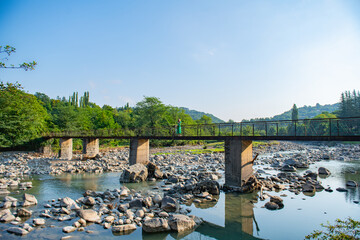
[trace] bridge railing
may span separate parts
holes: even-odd
[[[101,130],[56,132],[44,134],[47,137],[96,137],[135,137],[139,136],[146,137],[172,137],[176,136],[193,137],[230,136],[296,136],[360,136],[360,117],[351,117],[347,118],[308,119],[294,120],[268,121],[243,122],[208,124],[183,125],[181,134],[177,134],[176,125],[153,128],[121,129],[111,129]]]

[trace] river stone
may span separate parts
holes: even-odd
[[[148,208],[149,208],[153,205],[153,201],[151,197],[147,197],[143,199],[143,204]]]
[[[9,212],[1,216],[0,221],[1,222],[10,222],[14,220],[15,220],[15,216],[9,211]]]
[[[287,165],[287,164],[283,166],[280,170],[287,172],[296,172],[296,168],[293,166]]]
[[[171,229],[178,232],[181,232],[192,229],[195,227],[195,221],[191,218],[185,215],[181,214],[175,214],[171,216],[170,217],[168,221],[168,222]]]
[[[88,222],[96,222],[100,220],[100,216],[98,215],[96,211],[89,209],[85,210],[79,210],[78,213],[79,217],[80,217],[87,221]]]
[[[162,172],[156,164],[152,162],[150,162],[147,164],[148,174],[148,178],[162,179],[163,178],[163,174]]]
[[[35,205],[37,205],[38,201],[37,203],[37,200],[34,195],[29,194],[25,193],[23,196],[23,201],[24,199],[23,206],[25,207]]]
[[[337,191],[342,192],[348,192],[348,190],[344,188],[340,187],[336,188]]]
[[[129,189],[125,188],[127,189],[122,189],[120,192],[120,196],[124,196],[122,197],[126,196],[125,197],[129,195],[130,192]]]
[[[138,163],[131,166],[126,169],[124,169],[120,180],[122,182],[139,182],[144,181],[147,179],[148,175],[148,170],[146,166],[140,163]]]
[[[106,223],[107,222],[110,223],[114,222],[115,218],[114,216],[108,216],[104,219]]]
[[[329,170],[323,167],[320,167],[318,170],[319,175],[330,175],[331,173]]]
[[[132,208],[142,208],[143,206],[143,199],[139,198],[137,198],[133,200],[129,203],[129,207]]]
[[[283,199],[277,196],[271,196],[270,198],[270,202],[276,203],[279,207],[279,208],[283,208],[284,207],[283,200]]]
[[[353,180],[349,180],[348,182],[347,180],[346,186],[351,187],[357,187],[358,184],[354,181]]]
[[[44,225],[45,223],[45,219],[41,218],[35,218],[37,219],[33,219],[33,223],[36,225]]]
[[[22,228],[18,227],[12,227],[6,230],[10,233],[12,233],[16,235],[21,235],[21,236],[25,235],[29,233],[28,231]]]
[[[66,233],[70,233],[75,231],[76,229],[76,227],[71,226],[67,226],[62,229],[62,231]]]
[[[275,210],[279,209],[279,206],[274,202],[267,202],[265,205],[266,208],[270,210]]]
[[[169,214],[167,212],[163,211],[158,214],[159,216],[160,217],[165,218],[169,217]]]
[[[90,196],[86,197],[85,197],[83,201],[84,204],[90,206],[92,206],[96,204],[96,202],[94,198]]]
[[[169,231],[170,229],[169,225],[167,220],[162,218],[153,218],[144,221],[142,227],[143,231],[148,232],[158,232]]]
[[[136,211],[135,215],[138,217],[143,218],[145,214],[143,210],[141,209],[140,209]]]
[[[305,192],[315,192],[316,189],[314,185],[307,183],[303,185],[302,186],[302,191]]]
[[[30,217],[32,215],[32,211],[28,210],[24,208],[19,208],[21,209],[17,209],[17,216],[22,217]]]
[[[314,180],[317,180],[317,175],[318,177],[317,173],[311,172],[309,172],[305,175],[304,176],[305,178],[309,177]]]
[[[153,202],[156,204],[160,204],[162,200],[162,197],[158,194],[153,197]]]
[[[213,195],[219,195],[220,193],[220,186],[218,182],[217,181],[209,180],[204,180],[194,185],[193,192],[195,193],[200,192],[207,192]]]
[[[112,231],[115,232],[124,233],[129,232],[135,230],[137,229],[135,228],[137,228],[135,224],[127,224],[123,225],[117,225],[112,227]]]
[[[163,198],[161,204],[161,209],[165,210],[167,212],[175,212],[179,209],[179,205],[176,199],[168,196],[167,196]]]

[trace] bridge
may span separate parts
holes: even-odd
[[[130,139],[130,153],[129,164],[144,163],[149,160],[149,140],[153,139],[166,140],[214,140],[225,141],[225,181],[227,185],[238,186],[242,186],[253,173],[252,141],[261,140],[316,141],[360,141],[360,117],[349,117],[345,118],[333,118],[269,121],[241,122],[209,124],[186,125],[182,125],[182,134],[176,134],[176,125],[163,126],[154,128],[120,129],[103,130],[68,132],[55,132],[44,134],[44,139],[60,138],[60,158],[65,159],[72,159],[72,139],[77,138],[83,139],[83,153],[88,157],[92,157],[99,153],[99,139]],[[45,147],[45,153],[50,147]]]

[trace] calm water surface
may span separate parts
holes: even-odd
[[[249,194],[227,194],[221,193],[217,201],[199,204],[192,204],[184,207],[192,209],[192,214],[203,218],[207,222],[192,232],[179,234],[175,233],[151,234],[142,233],[141,227],[129,235],[115,236],[110,229],[103,229],[101,225],[94,224],[86,227],[87,231],[92,229],[95,233],[76,232],[69,234],[75,239],[176,239],[180,238],[187,239],[304,239],[304,236],[316,229],[320,229],[320,223],[333,222],[337,218],[345,218],[349,216],[360,220],[360,205],[353,202],[360,199],[359,189],[350,189],[345,193],[336,191],[336,187],[344,187],[347,180],[360,181],[360,161],[344,162],[333,160],[319,162],[310,166],[310,170],[316,171],[321,166],[328,168],[333,174],[321,180],[324,187],[330,186],[335,192],[330,193],[325,191],[317,192],[314,196],[296,195],[288,191],[274,192],[269,194],[280,196],[282,193],[287,195],[284,199],[285,208],[275,211],[270,211],[262,207],[266,201],[257,201],[257,193]],[[99,191],[110,189],[120,188],[119,177],[120,173],[107,173],[101,174],[64,175],[60,176],[33,176],[33,188],[25,192],[33,194],[38,198],[38,205],[31,208],[34,212],[33,216],[37,216],[49,200],[68,196],[74,199],[81,197],[83,192],[88,189]],[[46,228],[37,228],[24,237],[20,237],[7,233],[6,230],[11,224],[0,224],[0,239],[59,239],[63,236],[69,235],[62,232],[62,227],[70,225],[76,220],[61,222],[46,219]],[[125,185],[138,190],[151,190],[153,186],[162,184],[159,182]],[[11,194],[17,198],[21,198],[23,191],[19,194]],[[356,170],[357,174],[350,173],[350,170]]]

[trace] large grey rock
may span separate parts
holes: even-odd
[[[129,203],[129,207],[132,208],[142,208],[143,206],[143,199],[139,198],[137,198],[133,200]]]
[[[115,232],[122,233],[126,233],[132,231],[137,229],[135,228],[137,228],[135,224],[127,224],[123,225],[117,225],[112,227],[112,231]]]
[[[161,204],[161,208],[167,212],[175,212],[179,209],[179,205],[176,199],[168,196],[167,196],[163,198]]]
[[[143,231],[148,232],[161,232],[170,230],[170,227],[167,220],[162,218],[151,218],[153,219],[148,219],[144,221],[142,227]]]
[[[270,202],[276,203],[279,207],[279,208],[283,208],[284,207],[283,200],[283,199],[277,196],[271,196],[270,198]]]
[[[28,231],[22,228],[16,227],[12,227],[6,230],[9,231],[7,232],[17,235],[21,235],[21,236],[25,235],[29,233]]]
[[[207,192],[213,195],[219,195],[220,193],[220,186],[218,182],[213,180],[204,180],[200,182],[196,183],[192,191],[195,193]]]
[[[331,173],[329,170],[323,167],[320,167],[318,170],[319,175],[330,175]]]
[[[100,217],[96,211],[89,209],[85,210],[79,210],[78,213],[79,217],[80,217],[87,221],[88,222],[96,222],[100,220]]]
[[[192,229],[196,226],[195,221],[191,218],[185,215],[181,214],[175,214],[171,216],[170,217],[168,222],[171,229],[178,232],[181,232]]]
[[[148,170],[146,166],[140,163],[139,163],[131,166],[126,169],[124,169],[120,180],[122,182],[137,182],[146,181],[146,180],[148,176]]]

